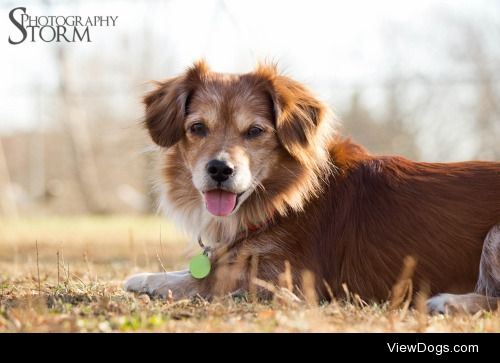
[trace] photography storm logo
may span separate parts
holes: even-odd
[[[20,44],[26,41],[33,42],[41,41],[46,43],[51,42],[92,42],[91,35],[93,28],[102,27],[115,27],[118,16],[58,16],[54,15],[46,16],[29,15],[25,7],[18,7],[13,9],[9,13],[9,18],[13,25],[17,30],[13,31],[18,34],[10,35],[8,39],[9,43],[15,45]]]

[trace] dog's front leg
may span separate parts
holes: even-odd
[[[144,293],[151,296],[164,298],[169,296],[169,291],[171,291],[172,297],[176,300],[187,298],[192,298],[200,293],[200,282],[194,278],[188,270],[183,270],[179,271],[158,273],[142,273],[133,275],[126,280],[124,284],[124,289],[129,292]]]

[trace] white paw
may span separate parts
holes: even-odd
[[[187,270],[180,271],[159,273],[140,273],[127,278],[123,285],[123,287],[126,291],[140,293],[145,293],[151,296],[156,296],[164,298],[168,296],[170,290],[175,299],[192,297],[197,294],[195,283],[196,283]]]
[[[446,314],[449,310],[449,306],[454,305],[454,296],[456,295],[450,294],[439,294],[427,300],[427,308],[429,313],[434,314]]]
[[[140,273],[127,278],[123,286],[126,291],[140,293],[145,293],[153,296],[166,296],[166,293],[163,295],[161,287],[167,283],[167,273],[160,274],[148,273]]]
[[[131,276],[126,279],[123,285],[123,287],[126,291],[135,292],[147,292],[143,290],[146,288],[146,280],[149,275],[152,275],[149,273],[139,273],[141,274],[136,274]]]

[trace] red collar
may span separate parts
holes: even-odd
[[[252,232],[253,233],[265,228],[273,224],[274,220],[273,217],[271,217],[259,224],[255,224],[251,223],[247,224],[247,228],[248,232]]]
[[[255,232],[259,230],[267,225],[268,225],[268,221],[265,222],[261,224],[248,224],[247,226],[247,230],[250,232]]]
[[[236,244],[244,240],[249,237],[248,232],[254,234],[258,234],[268,228],[275,223],[274,219],[272,217],[260,224],[253,224],[251,223],[247,225],[247,231],[242,231],[229,246],[225,246],[226,249],[232,247]],[[201,237],[198,237],[198,242],[200,246],[203,250],[205,255],[214,252],[214,248],[207,246],[202,242]]]

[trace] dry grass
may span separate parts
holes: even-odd
[[[277,301],[268,303],[248,303],[242,298],[227,298],[209,303],[201,300],[176,302],[151,300],[146,296],[136,296],[123,292],[120,287],[122,280],[129,274],[140,271],[160,271],[162,265],[167,269],[177,269],[184,266],[190,253],[196,250],[196,246],[190,248],[168,223],[157,218],[121,217],[83,217],[79,218],[65,218],[4,220],[0,222],[0,331],[163,331],[176,332],[209,331],[291,332],[306,331],[355,331],[500,332],[500,312],[477,314],[473,316],[461,315],[431,317],[408,307],[403,301],[400,307],[394,308],[388,305],[367,305],[353,296],[348,302],[340,302],[319,306]]]

